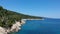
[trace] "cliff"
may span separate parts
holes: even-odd
[[[6,33],[11,32],[15,30],[16,31],[18,31],[20,29],[22,29],[18,27],[20,26],[26,21],[22,21],[22,19],[44,19],[41,17],[39,17],[27,15],[19,13],[5,9],[1,6],[0,7],[0,29],[3,30],[4,30],[5,33],[8,34]],[[1,31],[1,32],[2,32],[2,31]]]

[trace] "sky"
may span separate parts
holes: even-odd
[[[0,0],[0,5],[4,7],[6,9],[20,13],[31,15],[36,16],[46,17],[51,18],[60,18],[60,0]]]

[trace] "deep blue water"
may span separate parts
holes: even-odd
[[[52,18],[48,19],[50,18],[46,18],[43,20],[27,20],[26,22],[22,27],[22,29],[18,32],[16,33],[19,34],[60,34],[60,19],[50,19]]]

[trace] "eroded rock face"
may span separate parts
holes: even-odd
[[[2,27],[0,27],[0,34],[7,34],[6,29]]]
[[[21,20],[21,22],[17,21],[16,22],[16,23],[12,25],[12,27],[7,29],[2,27],[0,27],[0,34],[7,34],[11,32],[19,32],[17,31],[21,29],[21,25],[25,23],[25,20]]]
[[[21,27],[20,29],[21,23],[19,22],[15,22],[17,23],[13,24],[12,28],[11,26],[11,30],[12,32],[16,31],[16,32],[21,29]]]

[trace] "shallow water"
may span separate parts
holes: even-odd
[[[60,19],[52,19],[46,18],[43,20],[27,20],[25,24],[23,25],[21,30],[19,31],[15,33],[17,34],[60,34]]]

